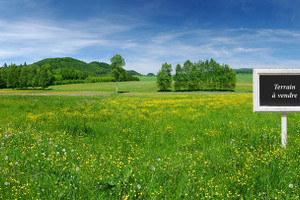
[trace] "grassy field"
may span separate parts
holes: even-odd
[[[72,94],[70,93],[76,94],[81,93],[79,94],[95,95],[113,93],[115,92],[115,83],[109,82],[107,83],[97,83],[75,84],[65,85],[51,86],[45,90],[20,90],[4,89],[0,89],[0,94],[3,93],[52,93],[56,94],[67,93]],[[156,77],[140,77],[141,81],[135,82],[137,81],[131,82],[119,82],[119,91],[122,93],[150,93],[157,92],[158,88],[156,84]],[[237,84],[236,88],[234,92],[239,93],[252,92],[252,74],[237,74]],[[198,91],[196,93],[200,93],[203,91]],[[233,93],[232,91],[227,93]],[[190,91],[186,93],[191,93]],[[174,91],[174,88],[171,89]]]
[[[80,84],[53,86],[46,90],[0,90],[0,117],[0,199],[299,199],[300,189],[300,124],[299,114],[288,114],[288,142],[286,150],[281,147],[280,113],[252,113],[252,75],[238,75],[236,92],[173,92],[163,93],[157,92],[156,78],[142,77],[140,82],[120,82],[119,87],[122,94],[115,94],[115,83]],[[35,96],[22,95],[33,93],[39,94]],[[20,95],[4,95],[11,93]],[[68,94],[76,96],[61,95]]]
[[[250,74],[237,74],[237,83],[236,90],[234,91],[239,92],[251,92],[251,94],[253,89],[252,86],[252,76],[254,75]]]
[[[252,109],[252,94],[232,93],[213,93],[209,94],[197,93],[141,93],[115,94],[105,93],[105,95],[89,96],[44,96],[0,95],[0,199],[256,199],[299,199],[300,189],[300,119],[298,114],[288,114],[288,143],[286,149],[281,148],[280,114],[268,113],[253,114]]]

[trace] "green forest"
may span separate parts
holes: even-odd
[[[112,74],[110,65],[106,63],[102,62],[96,62],[86,63],[82,61],[66,57],[68,58],[48,58],[32,64],[28,65],[25,63],[21,65],[12,64],[8,66],[6,63],[0,69],[0,88],[16,88],[20,89],[35,88],[41,87],[42,88],[46,88],[51,85],[56,85],[78,83],[110,82],[116,81]],[[135,72],[131,69],[128,73],[125,69],[120,76],[118,81],[138,81],[139,79],[131,75]]]

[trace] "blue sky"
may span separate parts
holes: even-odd
[[[74,0],[0,0],[0,65],[13,63],[20,64],[25,62],[29,64],[50,57],[72,57],[86,62],[97,61],[110,63],[109,59],[116,54],[121,54],[126,61],[125,69],[132,69],[144,74],[151,72],[156,73],[164,62],[171,63],[174,70],[176,64],[182,64],[188,59],[195,62],[212,58],[222,64],[228,64],[233,68],[300,68],[300,1],[296,0],[187,0],[183,1],[157,0],[86,0],[82,1]]]

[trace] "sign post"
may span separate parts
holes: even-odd
[[[282,147],[285,148],[286,148],[287,138],[287,115],[286,113],[282,113],[281,118],[281,122],[282,136],[281,135],[282,139],[281,137],[282,143]]]
[[[287,139],[287,112],[300,112],[300,69],[253,69],[253,112],[281,112],[282,147],[286,149]]]

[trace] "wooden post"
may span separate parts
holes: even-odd
[[[287,113],[282,113],[281,118],[281,123],[282,137],[281,135],[282,147],[285,148],[286,148],[287,140]]]

